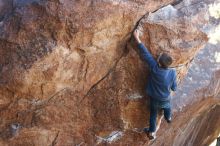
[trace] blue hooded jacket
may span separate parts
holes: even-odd
[[[149,79],[147,85],[147,94],[152,98],[156,99],[160,101],[168,101],[170,100],[170,96],[171,90],[176,91],[177,86],[176,79],[176,71],[173,69],[168,68],[166,69],[159,67],[159,65],[145,46],[141,43],[137,44],[141,54],[141,55],[146,62],[148,63],[150,70],[150,74]]]

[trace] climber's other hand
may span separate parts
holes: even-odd
[[[141,43],[139,36],[139,30],[136,29],[133,33],[133,34],[135,38],[138,43]]]

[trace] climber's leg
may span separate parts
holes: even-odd
[[[160,109],[157,114],[157,122],[156,126],[157,124],[156,132],[156,134],[159,129],[162,121],[162,120],[164,116],[163,117],[164,114],[163,109]]]
[[[172,117],[171,108],[169,107],[167,108],[163,108],[164,112],[164,116],[166,121],[169,123],[171,123],[171,115]]]
[[[157,104],[158,104],[157,101],[156,101],[153,99],[151,99],[150,104],[150,125],[149,132],[155,132],[156,130],[156,126],[157,112],[158,109]]]
[[[157,101],[156,101],[151,98],[150,101],[150,127],[148,128],[144,128],[144,132],[148,134],[148,137],[152,140],[156,138],[156,123],[157,115],[158,105]]]

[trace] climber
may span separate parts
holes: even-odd
[[[147,88],[147,94],[150,98],[150,127],[148,128],[144,128],[144,132],[148,134],[149,139],[154,139],[156,138],[157,124],[156,125],[157,114],[158,110],[163,110],[165,119],[168,123],[171,123],[171,118],[172,114],[171,109],[171,105],[170,101],[171,95],[170,96],[171,90],[175,92],[177,87],[176,78],[176,72],[174,69],[168,68],[172,63],[172,59],[168,54],[164,53],[161,54],[156,61],[148,50],[142,43],[139,37],[139,31],[135,30],[133,34],[136,41],[137,41],[139,50],[144,61],[146,61],[149,66],[150,72],[149,81],[148,79]]]

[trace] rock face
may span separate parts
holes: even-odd
[[[149,112],[147,108],[148,101],[145,91],[145,84],[147,80],[148,70],[146,63],[141,60],[135,43],[130,34],[136,25],[143,33],[141,38],[156,59],[160,52],[168,52],[174,59],[173,67],[177,69],[179,82],[185,76],[192,60],[198,52],[207,43],[207,36],[196,27],[186,16],[182,11],[176,9],[171,6],[165,7],[153,13],[149,13],[173,2],[172,0],[147,1],[141,0],[120,1],[116,0],[107,1],[89,0],[78,1],[66,0],[20,0],[8,1],[0,0],[0,15],[1,19],[0,26],[0,87],[0,118],[0,145],[16,146],[43,145],[71,146],[76,145],[103,145],[109,143],[121,145],[131,144],[140,146],[146,143],[145,135],[130,132],[135,128],[143,128],[148,124]],[[13,124],[22,125],[13,133],[11,129]],[[122,139],[115,142],[117,136]],[[173,143],[182,144],[181,140]],[[130,136],[130,141],[125,138]],[[208,121],[204,120],[204,124]]]
[[[4,17],[5,16],[12,11],[13,3],[13,1],[11,0],[5,1],[7,0],[0,0],[0,19],[3,19]]]
[[[145,43],[151,52],[155,56],[155,60],[159,55],[160,53],[164,52],[168,53],[172,57],[174,61],[171,67],[176,68],[179,76],[179,80],[184,76],[188,67],[190,63],[193,59],[196,53],[202,48],[203,48],[207,40],[206,35],[200,31],[198,31],[198,28],[194,26],[192,22],[186,16],[183,12],[179,11],[170,5],[155,12],[145,16],[141,21],[139,25],[139,29],[143,31],[143,35],[142,39]]]
[[[219,46],[219,42],[217,41],[219,37],[216,37],[216,34],[219,34],[219,27],[220,21],[219,16],[217,17],[211,13],[218,13],[219,8],[216,12],[215,7],[219,6],[219,1],[206,0],[202,1],[184,1],[174,7],[183,13],[185,13],[193,24],[199,28],[209,36],[209,41],[205,47],[205,48],[200,51],[192,63],[191,67],[187,75],[183,81],[177,93],[174,97],[173,103],[180,111],[183,106],[199,100],[204,97],[202,90],[208,86],[210,82],[213,75],[216,71],[220,69],[220,65],[218,59]],[[212,92],[209,96],[212,97],[219,92]]]
[[[0,28],[1,37],[0,38],[1,48],[0,50],[1,58],[0,62],[1,66],[0,83],[1,89],[1,116],[4,117],[1,122],[1,132],[3,139],[10,137],[8,130],[11,124],[18,123],[22,124],[22,129],[36,127],[54,132],[58,134],[57,141],[57,145],[74,145],[84,141],[90,143],[95,143],[87,136],[93,123],[93,106],[90,99],[85,98],[88,92],[105,77],[109,74],[124,53],[125,45],[130,36],[130,32],[140,17],[147,12],[152,11],[171,2],[170,0],[160,1],[152,1],[150,6],[148,2],[142,1],[131,1],[127,2],[111,1],[77,1],[65,0],[61,1],[31,0],[24,0],[20,1],[16,0],[11,3],[7,1],[2,1],[2,9],[1,13],[2,17]],[[51,138],[48,138],[44,145],[52,143]],[[10,6],[12,13],[4,11]],[[17,141],[21,141],[19,138],[12,142],[15,146]],[[33,140],[33,145],[38,145],[37,142]],[[28,145],[23,139],[23,145]],[[39,129],[35,134],[39,134]],[[96,140],[93,135],[92,140]],[[118,113],[118,110],[114,112]]]

